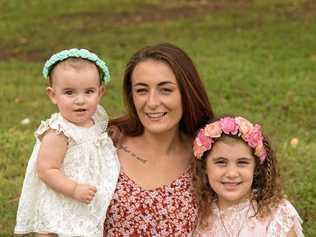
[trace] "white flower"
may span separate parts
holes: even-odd
[[[21,125],[28,125],[30,123],[30,119],[28,118],[24,118],[26,119],[21,120],[20,124],[21,122]]]

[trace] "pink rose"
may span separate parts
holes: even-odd
[[[216,122],[214,122],[210,124],[208,124],[205,128],[205,135],[211,137],[216,138],[221,136],[222,132],[220,124],[217,120]]]
[[[193,147],[194,156],[198,159],[202,157],[203,154],[207,149],[203,146],[199,144],[195,141]]]
[[[259,142],[255,149],[255,155],[259,157],[260,161],[260,164],[262,164],[266,158],[267,154],[267,153],[264,146],[262,141],[260,142]]]
[[[236,135],[238,131],[238,124],[236,124],[234,119],[230,117],[225,117],[221,119],[220,120],[219,122],[222,130],[225,134],[229,134]]]
[[[263,138],[261,131],[261,129],[260,125],[256,124],[250,132],[245,136],[245,140],[246,140],[250,147],[254,148],[260,143],[258,142],[262,142]]]
[[[242,137],[245,138],[249,132],[253,129],[253,124],[246,119],[242,117],[237,117],[236,116],[235,121],[238,125],[239,127],[239,131]]]
[[[212,139],[205,136],[205,130],[203,129],[201,129],[198,134],[197,137],[198,141],[197,139],[197,143],[205,147],[207,150],[211,148],[212,142],[213,142]]]

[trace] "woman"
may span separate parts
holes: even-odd
[[[128,115],[111,122],[111,127],[118,128],[122,135],[117,143],[119,160],[121,164],[121,171],[117,187],[108,211],[104,229],[104,236],[187,236],[193,231],[197,222],[197,202],[195,198],[192,182],[192,164],[193,160],[192,143],[195,132],[209,120],[213,118],[213,113],[205,90],[196,69],[191,60],[184,51],[171,44],[159,44],[139,50],[130,60],[125,71],[123,86],[124,97],[128,110]]]

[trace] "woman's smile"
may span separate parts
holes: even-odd
[[[167,116],[167,112],[150,112],[148,113],[144,113],[151,119],[158,119],[163,118],[166,114]]]

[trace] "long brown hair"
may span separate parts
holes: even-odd
[[[252,148],[252,153],[255,158],[255,167],[252,188],[253,194],[251,200],[256,202],[255,216],[263,218],[270,214],[275,207],[279,204],[283,197],[280,181],[280,177],[277,168],[277,163],[276,156],[266,135],[265,137],[264,135],[263,144],[267,153],[267,156],[263,164],[260,164],[260,159],[255,154]],[[217,199],[217,195],[210,185],[208,180],[207,169],[207,158],[210,152],[211,151],[206,151],[200,159],[195,163],[194,182],[194,186],[196,190],[196,194],[198,199],[199,213],[199,225],[201,229],[207,227],[209,217],[212,213],[212,203]],[[233,139],[237,139],[245,143],[238,135],[226,135],[226,134],[215,140],[215,143],[221,140],[230,138]]]
[[[181,49],[169,43],[164,43],[143,48],[136,52],[130,59],[128,63],[124,74],[123,87],[124,101],[127,108],[127,115],[110,121],[110,126],[115,125],[119,127],[125,135],[132,136],[137,136],[142,134],[144,130],[143,126],[137,115],[132,95],[132,75],[135,68],[139,63],[148,60],[154,60],[166,63],[172,70],[179,85],[181,95],[182,99],[183,113],[179,126],[180,131],[191,137],[193,137],[195,133],[200,127],[204,125],[206,121],[213,118],[213,112],[205,89],[198,73],[192,61],[186,53]]]

